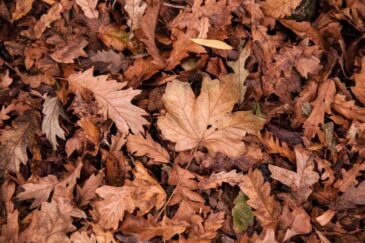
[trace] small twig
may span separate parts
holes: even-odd
[[[164,5],[168,7],[180,9],[186,9],[186,7],[178,5],[171,4],[169,3],[163,2],[163,6]]]
[[[181,179],[184,175],[186,171],[190,165],[194,157],[197,150],[198,146],[196,146],[188,163],[185,168],[185,169],[182,174],[179,178],[178,182],[175,188],[164,205],[160,212],[156,218],[156,222],[160,217],[161,215],[165,210],[171,200],[175,194],[177,190],[180,185],[181,181]]]

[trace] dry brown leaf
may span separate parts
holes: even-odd
[[[333,106],[333,107],[335,111],[336,111],[348,119],[358,121],[365,122],[365,108],[357,106],[354,100],[351,100],[347,101],[345,95],[337,94],[336,95],[334,99]]]
[[[137,161],[135,169],[133,171],[135,178],[133,181],[126,181],[124,186],[120,187],[107,186],[103,186],[97,189],[96,192],[103,200],[94,203],[94,208],[98,213],[99,220],[98,221],[101,226],[106,229],[117,229],[119,221],[123,219],[125,211],[132,213],[137,207],[140,210],[137,215],[143,215],[149,212],[154,207],[159,210],[164,204],[166,200],[166,195],[163,189],[149,174],[140,162]]]
[[[293,221],[291,224],[289,229],[287,230],[285,235],[283,241],[285,241],[296,235],[301,234],[307,234],[311,232],[312,230],[311,222],[311,218],[302,207],[296,207],[291,213],[293,217]]]
[[[92,174],[86,181],[82,187],[81,188],[78,184],[77,186],[78,198],[78,203],[80,207],[86,206],[95,196],[96,198],[96,192],[95,194],[96,189],[102,185],[104,178],[104,172],[101,172],[96,175]]]
[[[183,239],[178,242],[189,242],[204,243],[208,243],[216,237],[218,232],[217,231],[222,227],[224,222],[225,216],[224,212],[219,212],[217,213],[211,213],[205,220],[200,216],[196,214],[191,217],[192,225],[190,230],[189,231],[188,239],[187,240]]]
[[[94,233],[89,236],[86,231],[75,231],[70,237],[71,241],[74,243],[97,243]]]
[[[72,223],[72,217],[63,214],[55,203],[42,202],[41,210],[33,212],[32,220],[30,225],[25,231],[21,233],[20,238],[20,242],[28,243],[37,242],[41,243],[56,242],[71,242],[66,234],[73,231],[77,229]]]
[[[96,237],[97,242],[100,243],[117,243],[117,242],[114,237],[112,232],[111,231],[107,231],[103,230],[100,226],[96,224],[90,223],[90,224],[92,227]]]
[[[321,83],[318,89],[318,93],[317,97],[311,104],[313,107],[312,111],[309,116],[304,123],[303,127],[305,129],[304,133],[308,138],[313,138],[319,125],[324,125],[324,117],[325,113],[331,114],[331,105],[334,99],[336,93],[336,89],[335,84],[332,80],[328,79]]]
[[[198,190],[198,183],[195,179],[196,175],[185,169],[184,169],[177,165],[175,165],[171,171],[169,176],[168,183],[170,185],[175,185],[176,187],[179,183],[179,186],[175,188],[175,192],[170,201],[168,205],[174,205],[180,203],[185,200],[187,202],[191,202],[189,201],[204,203],[205,201],[203,197],[198,193],[193,190]]]
[[[232,50],[233,48],[233,47],[229,45],[224,42],[219,40],[209,39],[195,38],[191,38],[191,42],[192,41],[197,44],[208,47],[223,50]]]
[[[363,58],[362,61],[361,71],[359,73],[355,73],[354,76],[355,82],[355,86],[351,87],[351,90],[359,101],[363,104],[365,105],[365,58]]]
[[[74,59],[80,57],[87,57],[87,55],[83,49],[84,48],[88,45],[88,41],[84,40],[86,39],[80,39],[82,40],[75,41],[71,41],[65,46],[57,50],[53,53],[50,55],[53,60],[60,63],[74,63]]]
[[[166,91],[162,99],[168,114],[159,117],[157,123],[164,137],[169,140],[176,143],[175,147],[176,151],[182,151],[192,149],[198,146],[204,146],[212,153],[220,152],[230,157],[237,157],[241,155],[245,152],[245,148],[244,144],[241,140],[247,133],[256,135],[265,123],[265,120],[252,114],[252,111],[242,111],[231,113],[234,104],[240,100],[240,95],[235,85],[229,83],[225,83],[205,77],[202,84],[200,95],[196,98],[189,84],[175,80],[167,84]]]
[[[234,170],[227,172],[224,171],[217,173],[212,174],[210,177],[205,178],[199,182],[199,189],[204,190],[213,189],[217,188],[223,184],[221,183],[227,183],[233,186],[237,185],[243,181],[243,175],[242,173],[238,173]]]
[[[85,16],[88,18],[92,19],[97,18],[99,17],[99,13],[96,9],[97,3],[98,5],[98,0],[76,0],[76,4],[80,6],[83,11]]]
[[[13,79],[9,77],[9,70],[6,70],[5,73],[1,74],[0,79],[0,89],[4,90],[9,88],[10,84],[11,85],[13,81]]]
[[[59,103],[58,97],[54,97],[48,96],[45,101],[43,105],[43,108],[42,113],[44,114],[44,118],[42,124],[42,133],[46,134],[47,139],[49,140],[52,145],[53,149],[53,150],[57,150],[58,145],[56,136],[64,140],[65,140],[65,133],[63,129],[61,127],[59,123],[59,116],[66,118],[66,116],[64,112],[60,102]]]
[[[138,235],[139,239],[142,241],[147,241],[152,238],[156,236],[162,236],[163,241],[170,240],[174,235],[178,234],[179,235],[185,231],[188,225],[188,224],[183,221],[179,221],[172,219],[170,219],[166,216],[163,217],[161,221],[156,222],[154,217],[149,215],[147,220],[142,217],[138,217],[129,215],[124,221],[121,227],[122,232],[126,234],[134,234]]]
[[[294,163],[295,161],[295,153],[289,147],[285,142],[278,140],[280,139],[275,139],[273,135],[269,132],[265,132],[263,136],[263,137],[260,138],[260,140],[264,145],[266,148],[268,153],[278,153],[282,156],[287,158],[292,162]]]
[[[269,169],[271,173],[271,177],[290,187],[295,194],[296,199],[297,199],[299,204],[300,204],[306,201],[308,197],[312,192],[311,186],[319,180],[319,176],[317,172],[313,171],[314,167],[313,158],[311,157],[304,151],[298,147],[295,149],[297,172],[295,172],[273,165],[269,165]]]
[[[131,32],[133,32],[138,29],[139,29],[139,24],[144,13],[148,5],[142,0],[126,0],[124,8],[125,10],[128,14],[130,18],[127,22],[127,24],[130,28]]]
[[[277,202],[275,201],[274,197],[270,195],[271,188],[269,182],[265,182],[260,170],[257,169],[252,172],[252,170],[249,171],[248,174],[243,176],[243,182],[239,184],[240,188],[249,199],[247,203],[251,208],[255,209],[254,214],[258,219],[260,223],[264,226],[273,223],[275,223],[280,212],[280,209]]]
[[[7,212],[7,220],[5,225],[4,223],[1,227],[1,229],[0,242],[13,243],[18,243],[19,241],[19,225],[18,221],[19,213],[17,210],[14,210],[14,212]]]
[[[101,138],[100,137],[100,133],[97,127],[92,122],[89,118],[84,118],[83,116],[78,122],[78,123],[85,133],[85,137],[91,141],[96,146],[98,146],[99,143]]]
[[[98,52],[94,54],[90,57],[95,66],[95,70],[99,71],[103,73],[110,71],[113,74],[117,74],[121,69],[125,70],[126,69],[128,65],[128,61],[124,59],[124,58],[123,54],[119,53],[116,52],[110,49],[111,50],[105,51],[103,50]]]
[[[105,25],[107,26],[101,25],[103,26],[100,26],[98,31],[99,35],[99,37],[107,47],[113,48],[118,51],[123,51],[128,44],[128,38],[129,40],[128,34],[124,30],[117,26],[113,25]]]
[[[143,156],[145,155],[150,158],[153,159],[152,163],[169,163],[170,159],[170,157],[167,151],[159,144],[152,139],[151,135],[147,133],[147,135],[145,139],[140,133],[136,135],[134,135],[130,134],[127,138],[127,147],[130,152],[137,155],[138,156]]]
[[[333,218],[336,213],[337,212],[330,209],[329,208],[326,212],[319,216],[315,218],[318,223],[322,226],[324,226],[328,223],[329,223],[332,218]]]
[[[158,15],[160,10],[161,5],[159,1],[158,3],[153,6],[153,7],[146,10],[146,13],[142,18],[140,22],[140,27],[145,37],[145,39],[141,39],[142,42],[146,45],[148,53],[152,56],[154,65],[155,64],[161,68],[165,66],[165,62],[161,56],[159,51],[156,45],[155,38],[155,32],[158,19]]]
[[[204,47],[198,45],[191,41],[189,37],[185,33],[181,31],[177,31],[176,37],[176,41],[174,42],[173,43],[173,48],[168,59],[166,60],[167,64],[167,70],[170,70],[177,66],[182,60],[183,59],[189,56],[189,52],[197,53],[197,54],[206,52]]]
[[[34,0],[17,0],[15,8],[15,10],[12,14],[12,20],[15,21],[21,18],[29,12],[32,8],[32,7]]]
[[[347,188],[351,187],[349,186],[354,186],[358,184],[356,177],[360,175],[360,172],[365,170],[365,162],[361,162],[363,163],[358,163],[354,164],[352,168],[347,171],[344,169],[341,170],[342,178],[342,179],[337,180],[334,185],[334,187],[338,189],[342,192],[346,192]]]
[[[32,199],[35,198],[30,207],[32,209],[38,207],[43,202],[47,201],[51,193],[55,188],[57,186],[61,188],[65,188],[68,186],[75,186],[76,180],[80,175],[81,170],[82,166],[81,162],[77,167],[68,177],[61,181],[59,181],[55,175],[49,175],[38,180],[37,183],[27,183],[21,186],[25,190],[19,193],[16,198],[21,201]]]
[[[40,74],[36,75],[20,75],[22,80],[25,84],[30,85],[31,88],[38,88],[41,84],[42,83],[49,85],[51,85],[55,84],[56,81],[55,78],[49,75],[45,74]]]
[[[54,192],[52,196],[52,203],[55,203],[63,214],[64,215],[70,216],[76,218],[85,218],[87,217],[84,211],[79,209],[74,201],[73,192],[75,186],[76,180],[75,183],[71,183],[70,185],[64,185],[61,183],[55,186]]]
[[[130,103],[133,98],[141,92],[130,88],[126,90],[120,90],[127,85],[124,83],[119,83],[114,80],[108,80],[108,75],[93,76],[93,68],[70,75],[68,79],[71,86],[71,90],[80,92],[82,94],[87,91],[91,91],[102,110],[104,118],[108,117],[115,122],[118,129],[122,132],[128,134],[130,128],[133,133],[144,132],[143,125],[147,125],[149,123],[141,116],[148,115],[145,111],[138,107],[133,105]]]
[[[51,24],[55,21],[61,18],[61,14],[64,10],[64,8],[62,4],[60,3],[56,3],[50,8],[46,14],[42,15],[40,19],[36,24],[34,27],[34,36],[36,39],[40,39],[42,36],[45,30],[50,27]]]
[[[282,18],[291,14],[294,9],[298,7],[301,2],[301,0],[266,0],[264,1],[266,2],[262,3],[261,8],[265,14],[271,17],[276,18]]]

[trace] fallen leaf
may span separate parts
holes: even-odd
[[[255,171],[250,170],[247,175],[244,175],[243,182],[239,184],[240,188],[249,199],[247,203],[251,208],[255,209],[254,214],[258,219],[263,226],[273,223],[277,221],[278,214],[280,213],[280,209],[277,202],[275,201],[274,197],[270,195],[271,188],[269,183],[267,182],[264,183],[264,179],[259,169],[253,170]]]
[[[106,229],[117,229],[119,221],[123,219],[125,211],[132,213],[136,208],[140,209],[137,215],[143,215],[149,212],[154,207],[159,210],[164,204],[166,200],[166,194],[162,187],[149,175],[147,171],[140,162],[136,162],[136,166],[133,172],[135,179],[132,181],[126,181],[124,186],[120,187],[107,186],[103,186],[97,189],[96,192],[103,200],[94,203],[94,209],[99,213],[99,219],[98,221],[101,226]]]
[[[60,3],[56,3],[50,8],[46,14],[42,15],[39,21],[38,21],[34,27],[34,36],[36,39],[40,39],[45,30],[50,27],[51,24],[55,21],[61,18],[61,14],[64,10],[64,8],[62,4]]]
[[[82,207],[87,205],[92,199],[96,197],[96,192],[95,194],[96,189],[102,185],[104,177],[104,173],[102,172],[96,175],[92,174],[86,181],[82,187],[78,185],[77,186],[78,198],[79,206]]]
[[[32,220],[30,226],[26,230],[21,233],[20,238],[20,242],[40,242],[44,243],[49,242],[71,242],[66,234],[73,231],[77,229],[72,223],[72,218],[60,212],[56,204],[52,203],[42,202],[41,210],[33,212]]]
[[[358,205],[365,205],[365,183],[363,180],[357,187],[353,186],[349,186],[339,200],[340,203],[346,205],[344,208],[355,208],[357,204]]]
[[[94,19],[99,17],[99,13],[96,9],[97,3],[98,5],[98,0],[76,0],[76,4],[80,6],[84,13],[84,14],[87,18]]]
[[[101,25],[98,31],[99,35],[100,38],[107,47],[113,48],[118,51],[122,51],[126,48],[128,44],[129,36],[127,32],[126,32],[122,29],[121,28],[114,25],[105,25],[107,26]]]
[[[336,94],[335,99],[334,97],[333,107],[335,111],[336,111],[348,119],[358,121],[365,122],[365,108],[356,105],[354,100],[346,100],[346,95]]]
[[[52,59],[56,61],[56,62],[69,64],[70,63],[74,63],[74,59],[75,59],[81,56],[82,57],[87,57],[87,55],[83,49],[84,48],[88,45],[88,41],[84,39],[77,41],[71,41],[65,46],[57,50],[53,53],[50,55]]]
[[[361,162],[363,163],[358,163],[354,164],[352,168],[347,171],[345,169],[341,169],[342,179],[340,179],[335,182],[334,187],[338,189],[342,192],[346,192],[346,191],[348,187],[357,185],[358,182],[356,178],[357,177],[360,175],[361,171],[365,170],[365,162]]]
[[[96,239],[98,243],[117,243],[117,242],[114,237],[112,232],[110,231],[106,231],[101,228],[101,227],[96,224],[90,223],[92,227],[94,232],[95,232]]]
[[[242,173],[238,173],[234,170],[227,172],[222,171],[218,173],[214,173],[209,177],[205,178],[199,182],[199,189],[203,190],[214,189],[212,188],[217,188],[223,184],[221,183],[227,183],[233,186],[237,185],[243,181],[243,175]]]
[[[211,39],[207,39],[191,38],[191,42],[192,41],[197,44],[208,47],[223,50],[232,50],[233,48],[233,47],[229,45],[222,41],[218,40]]]
[[[95,243],[97,242],[94,234],[92,234],[89,236],[86,231],[80,231],[82,232],[77,231],[73,233],[72,234],[70,238],[73,243]]]
[[[126,86],[126,83],[117,83],[116,80],[111,80],[107,81],[108,77],[107,75],[93,76],[93,69],[91,68],[86,71],[77,73],[70,75],[68,79],[72,90],[80,92],[82,95],[87,90],[92,92],[96,100],[102,109],[102,111],[104,118],[108,117],[115,122],[116,125],[119,130],[124,133],[129,133],[129,127],[133,133],[143,132],[143,125],[147,125],[149,123],[141,116],[148,115],[145,111],[138,107],[133,105],[130,103],[133,98],[141,92],[130,88],[126,90],[119,90]]]
[[[14,210],[14,212],[7,212],[7,217],[6,224],[3,224],[1,227],[1,231],[0,240],[1,242],[12,243],[18,243],[19,241],[19,225],[18,221],[19,213],[17,210]]]
[[[112,50],[108,50],[108,51],[103,50],[98,52],[90,57],[95,66],[95,70],[99,71],[103,73],[108,71],[112,73],[112,74],[116,74],[121,70],[122,70],[126,69],[128,65],[128,61],[124,59],[124,58],[123,54],[119,53],[116,52]]]
[[[29,12],[32,8],[32,7],[34,0],[17,0],[16,3],[15,10],[12,14],[12,20],[15,21],[21,18]]]
[[[42,133],[45,133],[47,138],[50,142],[52,144],[53,150],[57,150],[58,145],[56,136],[64,140],[65,140],[65,133],[63,129],[61,127],[59,123],[59,116],[66,118],[66,116],[60,103],[57,97],[54,97],[48,96],[45,101],[43,105],[43,108],[42,113],[45,115],[42,124]]]
[[[3,73],[0,77],[1,81],[0,79],[0,89],[4,89],[2,90],[8,89],[11,84],[12,84],[13,80],[13,79],[9,77],[9,70],[6,70],[5,73]]]
[[[247,230],[248,226],[252,225],[254,221],[254,216],[252,210],[248,205],[246,196],[244,195],[242,191],[240,191],[238,195],[236,197],[233,202],[234,206],[232,209],[233,224],[233,228],[236,233],[242,233],[242,232]]]
[[[294,9],[298,7],[301,2],[301,0],[264,0],[266,1],[262,3],[261,8],[264,13],[269,16],[275,18],[282,18],[291,14]]]
[[[311,232],[312,230],[311,221],[310,223],[311,218],[310,217],[302,207],[296,207],[292,212],[292,214],[294,218],[292,224],[291,224],[289,229],[287,230],[285,235],[283,241],[285,241],[296,235],[301,234],[306,234]]]
[[[134,234],[138,235],[139,239],[142,241],[147,241],[152,238],[156,236],[162,236],[163,241],[170,240],[174,235],[178,234],[179,235],[185,231],[188,225],[183,221],[179,221],[170,219],[166,216],[163,217],[161,221],[156,222],[154,218],[149,216],[147,220],[142,217],[138,217],[129,215],[124,221],[121,227],[122,232],[126,234]]]
[[[139,28],[139,24],[144,13],[148,5],[142,0],[126,0],[124,8],[125,10],[128,14],[130,18],[127,22],[127,24],[130,28],[131,33]]]
[[[336,213],[336,212],[330,209],[329,208],[326,212],[321,215],[317,217],[316,216],[316,220],[321,226],[325,226],[328,222],[329,223],[332,218],[333,218]]]
[[[198,146],[204,146],[212,153],[220,152],[232,157],[237,157],[241,155],[245,152],[245,148],[244,144],[241,140],[247,133],[252,134],[257,134],[262,127],[265,121],[263,119],[253,115],[251,111],[242,111],[231,113],[234,104],[237,103],[240,97],[238,91],[228,83],[222,83],[217,80],[210,80],[207,76],[203,81],[200,95],[196,98],[189,84],[175,80],[167,84],[166,91],[162,98],[167,114],[159,117],[157,123],[162,132],[164,138],[176,143],[175,147],[176,151],[182,151],[192,149]]]
[[[355,86],[351,87],[351,90],[356,97],[361,103],[365,105],[365,95],[364,97],[365,91],[365,58],[363,58],[362,61],[361,71],[359,73],[355,73],[354,76],[355,82]]]
[[[295,172],[273,165],[269,165],[269,169],[271,173],[271,177],[290,187],[295,194],[296,199],[297,199],[299,204],[300,204],[306,201],[308,197],[312,192],[311,186],[319,180],[319,176],[317,172],[313,171],[314,167],[313,159],[302,149],[296,147],[294,151],[295,151],[296,158],[297,172]]]
[[[291,162],[295,162],[295,153],[289,148],[288,144],[283,141],[278,140],[280,139],[275,139],[273,135],[269,132],[265,132],[263,136],[260,139],[261,143],[262,142],[266,148],[268,153],[277,153],[284,157],[288,158]]]
[[[134,135],[130,134],[127,138],[127,145],[128,151],[137,155],[137,156],[141,156],[145,155],[152,159],[153,159],[152,163],[169,163],[170,159],[170,157],[167,151],[159,144],[152,139],[151,135],[147,133],[147,135],[145,139],[140,133],[136,135]]]

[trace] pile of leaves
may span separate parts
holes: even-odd
[[[357,242],[365,242],[365,207],[365,2],[361,0],[120,0],[0,0],[0,165],[1,201],[0,208],[1,242],[163,242]]]

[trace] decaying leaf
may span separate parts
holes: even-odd
[[[182,151],[192,149],[198,146],[203,146],[213,153],[220,152],[232,157],[236,157],[241,155],[245,152],[245,148],[244,144],[241,140],[247,133],[256,135],[262,127],[265,120],[254,115],[249,111],[242,111],[231,113],[234,104],[237,103],[240,97],[239,92],[229,83],[225,83],[205,77],[203,81],[200,95],[196,98],[189,84],[175,80],[167,84],[166,91],[162,99],[168,114],[159,117],[158,121],[158,125],[161,130],[164,137],[169,140],[176,143],[175,148],[178,151]]]
[[[61,116],[65,118],[66,116],[60,103],[57,97],[54,97],[48,96],[45,101],[44,103],[42,112],[45,116],[42,123],[42,132],[46,134],[47,139],[51,142],[53,149],[53,150],[57,150],[58,142],[57,144],[57,140],[56,136],[64,140],[65,138],[65,133],[63,129],[61,127],[59,123],[59,116]]]
[[[138,107],[133,105],[130,103],[133,98],[141,92],[138,90],[134,90],[130,88],[126,90],[120,90],[127,85],[124,83],[117,83],[116,80],[108,80],[108,75],[93,76],[93,69],[89,69],[86,71],[73,74],[69,76],[69,80],[72,90],[80,92],[82,94],[87,91],[91,91],[102,110],[104,117],[108,117],[113,120],[120,131],[125,133],[129,133],[129,127],[133,133],[143,132],[143,125],[147,125],[149,123],[141,116],[148,115],[145,111]]]
[[[269,165],[269,169],[271,173],[271,177],[276,180],[277,180],[290,187],[295,193],[297,199],[300,204],[306,201],[308,197],[312,192],[311,186],[319,180],[319,176],[317,172],[313,171],[314,167],[313,158],[311,157],[300,148],[295,148],[297,171],[296,173],[286,169],[273,165]]]
[[[154,160],[153,161],[152,163],[167,163],[170,161],[170,157],[166,150],[159,144],[153,140],[150,134],[147,134],[146,138],[144,138],[142,134],[132,135],[131,133],[127,138],[127,147],[130,152],[136,154],[136,155],[141,156],[145,155]]]
[[[18,243],[19,241],[19,225],[18,221],[19,213],[16,209],[14,212],[7,212],[7,220],[6,224],[2,225],[1,230],[0,240],[1,242],[14,243]]]
[[[240,191],[238,195],[236,197],[233,202],[234,206],[232,209],[233,225],[235,232],[240,233],[244,231],[246,231],[247,227],[252,225],[254,221],[254,216],[252,210],[248,205],[246,196],[244,195],[242,191]]]
[[[280,208],[278,208],[278,204],[275,200],[273,196],[270,195],[271,188],[269,183],[267,182],[264,183],[264,179],[260,171],[257,169],[253,171],[250,170],[248,174],[243,176],[243,182],[239,184],[240,188],[249,199],[247,203],[251,208],[255,209],[254,214],[262,225],[267,225],[273,223],[277,221],[278,214],[280,213]]]

